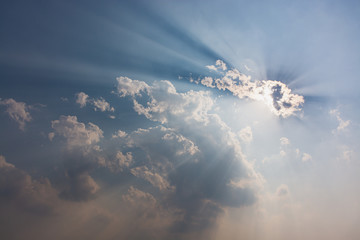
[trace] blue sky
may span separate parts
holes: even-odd
[[[201,239],[356,239],[360,234],[357,224],[360,220],[359,157],[360,116],[357,104],[359,100],[360,4],[354,1],[191,1],[4,1],[0,8],[0,178],[1,239]]]

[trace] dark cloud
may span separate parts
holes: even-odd
[[[38,215],[47,215],[52,213],[56,204],[57,192],[51,185],[49,180],[45,178],[37,180],[32,179],[32,177],[25,172],[17,168],[13,165],[7,162],[3,156],[0,156],[0,194],[1,208],[11,205],[28,212]]]

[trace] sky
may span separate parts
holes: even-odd
[[[359,224],[360,220],[360,112],[358,107],[360,82],[360,3],[353,1],[285,1],[281,0],[237,1],[186,1],[165,0],[144,1],[82,1],[31,1],[13,0],[0,3],[0,239],[105,239],[173,239],[286,240],[290,239],[329,240],[360,238]]]

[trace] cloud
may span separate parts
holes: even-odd
[[[350,120],[346,120],[346,121],[341,118],[340,114],[339,109],[331,109],[329,113],[334,116],[335,116],[338,122],[338,126],[335,131],[334,129],[332,132],[333,134],[338,133],[345,131],[350,124],[351,122]]]
[[[285,118],[296,114],[296,112],[300,111],[304,101],[303,96],[292,93],[291,89],[285,84],[279,81],[273,80],[251,80],[251,76],[247,76],[236,69],[227,70],[226,64],[220,60],[216,60],[216,66],[206,66],[210,69],[222,70],[220,73],[221,77],[213,79],[210,77],[205,77],[195,82],[199,82],[203,85],[212,88],[217,88],[224,91],[227,90],[231,92],[235,96],[241,99],[246,98],[258,101],[265,103],[274,114]]]
[[[290,140],[289,139],[285,137],[281,137],[280,140],[280,144],[284,146],[289,145],[290,145]]]
[[[133,102],[135,111],[152,121],[160,123],[160,126],[146,129],[139,129],[129,134],[126,138],[128,146],[142,152],[145,159],[133,158],[135,167],[130,170],[134,175],[147,181],[156,188],[162,191],[159,197],[165,199],[166,205],[180,210],[184,216],[173,224],[173,231],[183,232],[206,229],[216,223],[217,217],[228,207],[239,207],[253,204],[256,200],[256,190],[259,185],[259,177],[252,167],[243,156],[237,137],[218,115],[210,112],[214,103],[209,92],[201,91],[190,91],[178,93],[173,85],[168,81],[161,81],[148,85],[143,82],[121,77],[117,89],[120,97],[130,97]],[[248,181],[249,185],[235,185],[231,183],[241,181]],[[148,99],[145,105],[139,102],[144,96]],[[171,192],[162,190],[172,188]]]
[[[306,162],[312,160],[312,156],[311,155],[307,153],[303,153],[302,159],[300,159],[304,162]]]
[[[225,63],[221,60],[217,60],[214,67],[214,65],[207,65],[206,67],[210,70],[218,71],[218,70],[222,71],[226,71],[227,69],[227,67]]]
[[[99,110],[102,112],[108,111],[113,112],[115,111],[114,107],[111,107],[109,103],[104,99],[101,97],[97,99],[90,98],[88,97],[90,96],[83,92],[80,92],[75,94],[76,98],[76,103],[80,105],[81,108],[85,107],[87,104],[88,103],[94,106],[94,110],[96,111]]]
[[[10,117],[10,118],[14,120],[19,124],[19,129],[24,130],[26,122],[31,122],[32,118],[28,110],[32,107],[23,102],[18,102],[11,98],[10,99],[0,100],[0,105],[3,105],[7,107],[6,112]]]
[[[88,101],[89,95],[87,95],[87,94],[83,92],[80,92],[75,94],[76,98],[76,103],[80,105],[81,108],[85,107]]]
[[[128,153],[124,154],[120,151],[118,151],[115,156],[114,159],[108,160],[105,164],[111,171],[116,172],[121,172],[125,170],[123,169],[128,169],[134,162],[133,157],[131,152],[126,152]]]
[[[35,215],[50,215],[54,213],[54,209],[57,201],[57,191],[51,187],[50,181],[46,178],[35,180],[24,171],[17,168],[12,164],[8,163],[3,156],[0,155],[0,209],[5,210],[9,205],[13,205],[17,208]]]
[[[131,172],[134,176],[145,179],[146,180],[152,184],[154,186],[158,188],[162,191],[167,190],[170,188],[170,185],[168,181],[167,181],[157,173],[156,172],[152,172],[145,166],[140,166],[142,167],[138,167],[131,169]]]
[[[55,120],[51,122],[51,125],[54,130],[54,135],[51,135],[51,139],[57,135],[64,137],[66,139],[68,148],[74,148],[84,146],[89,146],[99,142],[102,137],[103,139],[103,131],[96,125],[90,122],[86,125],[78,121],[76,116],[65,116],[61,115],[59,120]]]
[[[66,185],[63,185],[63,190],[61,191],[59,196],[64,199],[76,201],[87,201],[91,199],[95,198],[96,194],[99,189],[99,186],[89,174],[88,172],[84,171],[82,172],[74,171],[74,169],[70,169],[72,170],[67,170],[66,175]]]
[[[287,185],[283,184],[282,184],[277,188],[276,192],[276,196],[280,197],[284,197],[289,195],[289,190]]]
[[[139,95],[141,91],[146,91],[149,87],[145,82],[136,80],[133,80],[127,77],[123,77],[121,76],[116,79],[118,83],[117,87],[117,91],[118,93],[121,97],[128,96],[132,96]]]
[[[246,143],[250,143],[253,139],[253,136],[252,131],[250,126],[248,126],[244,128],[239,131],[238,134],[241,140]]]
[[[106,111],[114,112],[115,111],[114,107],[111,107],[109,103],[104,100],[103,98],[98,98],[100,99],[96,99],[92,100],[92,104],[93,104],[95,108],[94,107],[95,112],[97,109],[103,112]]]
[[[127,136],[127,133],[121,130],[119,130],[114,134],[113,133],[112,138],[122,138]]]

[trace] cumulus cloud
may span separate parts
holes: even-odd
[[[215,65],[207,65],[206,67],[210,70],[218,71],[218,70],[222,71],[226,71],[227,69],[227,67],[225,63],[221,60],[217,60],[215,63]]]
[[[68,148],[73,148],[92,145],[100,141],[101,138],[103,138],[103,131],[96,125],[90,122],[86,125],[78,121],[76,116],[65,116],[61,115],[59,120],[55,120],[51,122],[51,125],[54,130],[54,134],[48,136],[52,138],[57,135],[64,137],[66,139]]]
[[[87,95],[87,94],[83,92],[78,92],[80,93],[75,94],[76,98],[76,103],[80,105],[81,108],[85,107],[88,101],[89,95]]]
[[[131,96],[139,95],[141,91],[146,91],[149,87],[146,83],[142,81],[135,80],[129,79],[131,78],[120,76],[122,77],[118,77],[117,80],[118,84],[117,89],[118,94],[122,97],[130,95]]]
[[[304,162],[306,162],[312,160],[312,156],[311,155],[307,153],[303,153],[302,159],[300,159]]]
[[[144,152],[146,159],[142,159],[131,171],[134,175],[147,181],[156,188],[160,190],[172,188],[163,197],[168,205],[180,210],[184,216],[174,224],[173,230],[182,232],[197,229],[204,229],[216,223],[217,216],[222,213],[226,207],[239,207],[253,204],[256,200],[256,189],[259,179],[257,174],[243,156],[236,134],[223,122],[219,116],[210,112],[214,103],[209,92],[199,91],[190,91],[182,93],[178,93],[173,85],[168,81],[161,81],[148,85],[143,82],[121,77],[118,81],[118,92],[120,97],[130,97],[133,102],[135,111],[153,121],[164,124],[154,128],[140,129],[129,134],[126,138],[129,147],[136,148]],[[230,184],[234,181],[240,182],[241,180],[248,181],[248,185],[238,185]],[[145,105],[139,102],[141,97],[149,99]]]
[[[102,112],[108,111],[113,112],[115,111],[114,107],[111,107],[109,103],[103,98],[101,97],[97,99],[93,98],[90,98],[87,94],[83,92],[80,92],[75,94],[76,98],[76,103],[80,105],[81,108],[85,107],[88,103],[94,106],[94,110],[96,111],[98,110]]]
[[[140,167],[139,167],[131,169],[131,173],[135,176],[142,178],[146,180],[152,184],[154,186],[158,188],[162,191],[170,188],[170,185],[168,181],[167,181],[157,173],[155,172],[150,171],[146,166],[142,166]]]
[[[98,98],[100,99],[93,99],[92,102],[95,111],[98,110],[103,111],[101,112],[107,111],[115,112],[113,111],[115,111],[114,107],[111,107],[109,103],[104,100],[103,98]]]
[[[226,90],[230,91],[233,95],[241,99],[246,98],[258,101],[265,103],[274,114],[285,118],[296,114],[296,112],[300,111],[304,101],[303,96],[292,93],[292,90],[285,84],[279,81],[273,80],[251,80],[251,76],[247,76],[236,69],[227,70],[226,64],[220,60],[216,60],[216,66],[206,66],[210,69],[222,70],[220,73],[221,77],[213,79],[210,77],[205,77],[199,80],[200,83],[205,86],[225,91]]]
[[[114,134],[113,133],[112,138],[123,138],[127,136],[127,133],[121,130],[119,130]]]
[[[6,106],[6,112],[9,116],[10,118],[14,120],[19,124],[19,129],[24,130],[26,122],[31,122],[32,118],[28,110],[32,107],[23,102],[18,102],[11,98],[8,99],[2,100],[0,98],[0,105]]]

